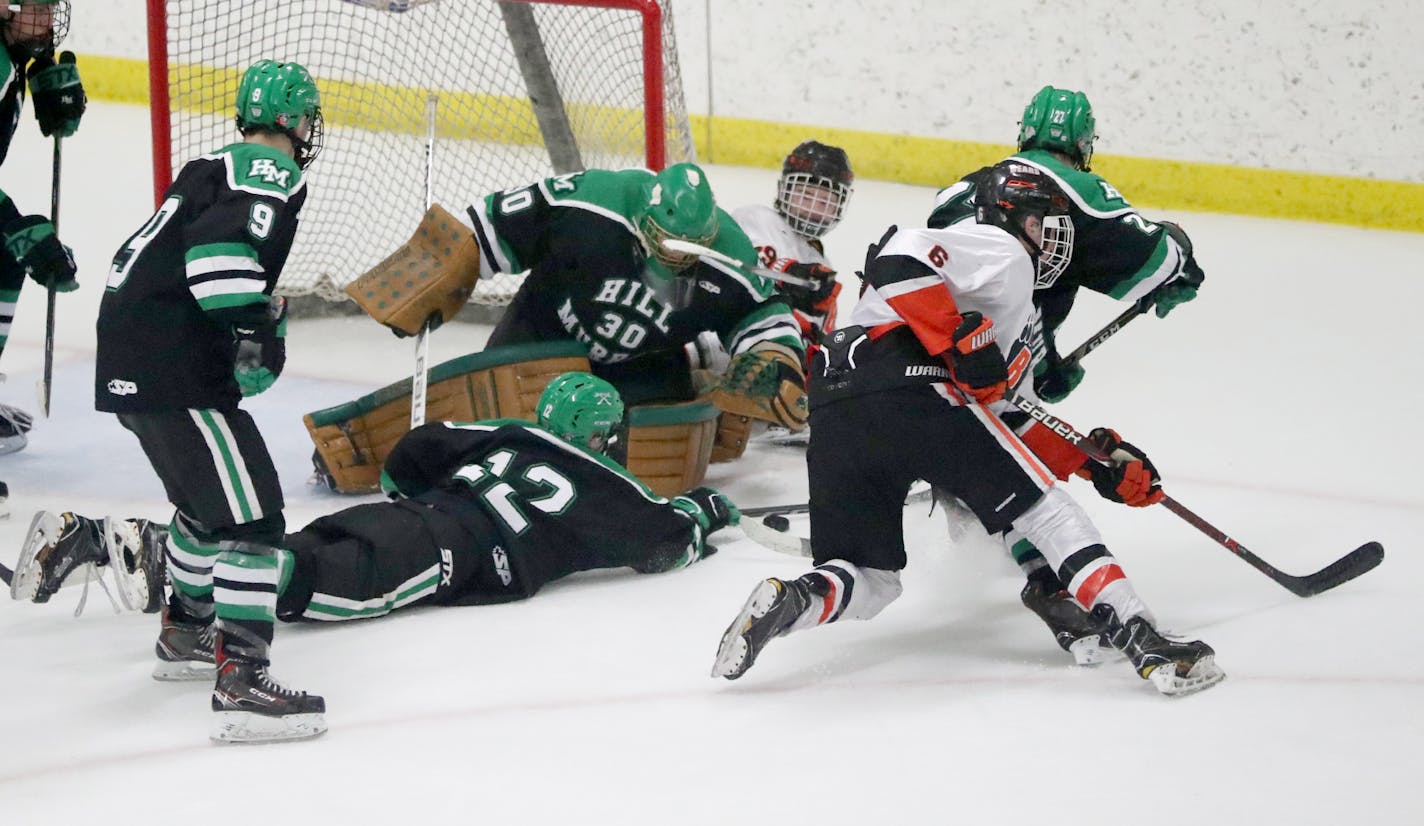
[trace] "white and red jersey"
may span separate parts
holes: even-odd
[[[952,335],[961,315],[974,310],[993,321],[997,344],[1009,369],[1009,393],[1032,394],[1030,366],[1042,345],[1041,326],[1033,304],[1034,264],[1020,241],[1001,229],[991,225],[965,222],[942,228],[904,228],[887,238],[866,274],[866,288],[843,325],[864,327],[873,342],[895,333],[880,350],[904,367],[900,384],[945,381],[947,376],[941,356],[952,345]],[[993,409],[1002,409],[1007,403],[997,402]],[[890,379],[889,370],[881,378]]]
[[[778,261],[787,260],[819,265],[835,270],[824,254],[820,243],[796,233],[773,207],[765,205],[747,205],[733,210],[731,214],[758,252],[758,266],[773,268]],[[839,283],[828,299],[817,303],[814,313],[793,307],[793,314],[801,327],[803,338],[811,342],[813,329],[823,333],[834,329],[836,318],[836,302],[840,289]]]

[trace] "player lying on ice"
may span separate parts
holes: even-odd
[[[277,614],[282,620],[346,620],[379,616],[408,606],[492,604],[529,598],[547,583],[578,571],[628,566],[641,573],[658,573],[685,567],[713,552],[707,536],[738,521],[738,511],[724,495],[706,486],[670,499],[657,496],[603,454],[625,408],[613,386],[587,373],[566,373],[552,381],[538,401],[538,424],[514,420],[425,424],[401,438],[385,465],[383,486],[396,500],[355,506],[318,519],[284,540]],[[12,596],[44,603],[80,566],[107,566],[120,572],[121,594],[143,593],[134,607],[157,606],[162,572],[155,561],[165,549],[170,568],[183,558],[182,537],[175,532],[140,524],[40,512],[13,575]],[[171,621],[165,612],[164,632],[156,648],[156,680],[213,679],[212,635]]]
[[[837,620],[870,620],[901,594],[900,571],[905,565],[902,504],[913,480],[922,479],[964,503],[990,534],[1013,534],[1032,542],[1118,650],[1164,694],[1184,694],[1209,687],[1224,677],[1206,643],[1166,639],[1085,512],[1056,481],[1074,474],[1089,478],[1103,497],[1131,505],[1151,505],[1163,497],[1155,469],[1143,453],[1106,428],[1093,431],[1089,440],[1111,461],[1100,463],[1040,421],[1009,405],[1016,394],[1031,399],[1032,350],[1041,340],[1031,302],[1035,281],[1064,266],[1072,255],[1073,235],[1065,214],[1068,200],[1046,174],[1026,164],[1010,161],[999,164],[976,192],[977,220],[938,229],[892,229],[867,255],[864,292],[848,318],[813,356],[809,372],[811,438],[807,453],[813,570],[793,579],[768,579],[758,584],[721,640],[712,674],[734,680],[747,671],[770,639]]]

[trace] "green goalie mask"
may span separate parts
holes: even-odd
[[[256,130],[266,130],[285,134],[292,140],[296,162],[304,169],[319,153],[322,144],[323,128],[319,91],[310,74],[298,63],[260,60],[245,71],[240,81],[236,101],[236,124],[243,134]]]
[[[1065,153],[1079,170],[1089,171],[1095,138],[1095,121],[1090,103],[1085,93],[1046,86],[1039,91],[1025,108],[1020,125],[1018,144],[1020,150],[1041,149]]]
[[[537,402],[537,420],[540,425],[562,439],[597,453],[604,453],[609,445],[612,433],[624,417],[624,405],[618,391],[607,381],[585,372],[568,372],[557,377],[547,386]]]
[[[694,163],[679,163],[671,166],[656,175],[647,186],[647,206],[639,221],[639,228],[651,257],[672,271],[682,270],[696,261],[695,256],[670,252],[661,246],[661,240],[672,238],[707,246],[715,240],[718,227],[715,200],[704,172]]]

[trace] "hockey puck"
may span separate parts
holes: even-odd
[[[790,525],[789,519],[786,516],[778,514],[770,514],[763,518],[763,524],[770,528],[779,532],[788,532]]]

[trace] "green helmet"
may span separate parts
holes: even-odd
[[[714,242],[719,226],[715,201],[705,174],[696,164],[680,163],[670,166],[655,176],[645,187],[647,205],[638,225],[651,256],[670,270],[682,270],[696,261],[695,256],[670,252],[662,248],[661,241],[670,237],[706,246]]]
[[[1085,93],[1045,86],[1039,91],[1025,108],[1020,125],[1018,148],[1024,150],[1037,148],[1062,152],[1070,157],[1078,169],[1087,171],[1090,165],[1095,137],[1095,121],[1090,103]]]
[[[293,141],[297,163],[304,168],[312,161],[320,150],[323,130],[319,92],[313,79],[304,67],[294,62],[282,63],[271,60],[260,60],[245,71],[240,81],[236,101],[236,124],[244,134],[251,130],[268,130],[285,134]],[[298,138],[297,133],[305,117],[310,127],[306,139]]]
[[[540,425],[564,440],[601,454],[607,448],[610,435],[623,419],[624,405],[618,391],[607,381],[586,372],[567,372],[557,377],[547,385],[536,404],[537,420]]]

